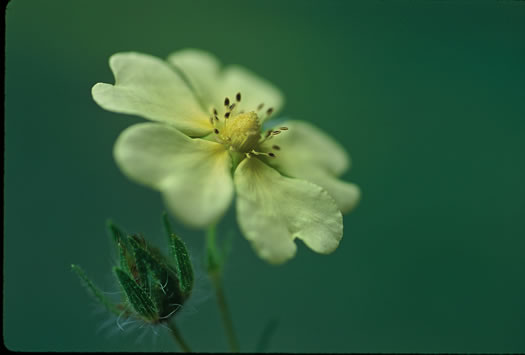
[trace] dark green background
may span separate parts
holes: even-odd
[[[214,52],[223,62],[243,64],[281,87],[287,98],[283,116],[310,121],[340,140],[352,155],[354,168],[343,177],[360,185],[364,197],[355,212],[345,217],[345,235],[338,250],[330,256],[316,255],[300,243],[297,258],[278,268],[260,261],[236,229],[232,210],[220,226],[221,234],[236,231],[225,283],[242,350],[253,352],[265,324],[274,319],[280,322],[267,350],[291,352],[525,352],[525,1],[464,2],[240,1],[46,1],[14,0],[7,5],[5,158],[4,341],[11,350],[97,351],[175,350],[172,340],[164,331],[157,337],[150,331],[139,344],[135,340],[143,330],[121,332],[113,321],[107,330],[96,331],[110,317],[95,312],[97,308],[69,267],[76,262],[109,293],[118,290],[109,273],[113,258],[104,223],[109,216],[130,231],[142,231],[156,244],[163,245],[160,217],[163,207],[159,193],[126,180],[112,160],[112,146],[119,133],[126,127],[143,119],[104,111],[93,102],[90,91],[94,82],[113,82],[107,59],[115,52],[132,50],[164,57],[176,49],[195,47]],[[227,350],[211,290],[200,266],[198,288],[188,313],[179,321],[182,331],[197,351]],[[203,257],[203,234],[177,226],[198,261]]]

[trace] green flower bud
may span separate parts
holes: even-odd
[[[170,249],[170,256],[166,257],[157,248],[150,246],[142,236],[136,235],[128,235],[119,228],[110,222],[108,226],[116,246],[119,258],[118,265],[113,268],[114,273],[124,293],[124,298],[121,304],[114,305],[111,301],[107,300],[104,295],[87,277],[80,267],[73,265],[73,269],[84,283],[87,288],[107,309],[121,317],[134,317],[151,324],[156,324],[166,321],[176,314],[191,295],[194,280],[193,269],[186,246],[179,237],[172,233],[169,235]]]

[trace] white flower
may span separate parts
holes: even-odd
[[[110,65],[115,77],[115,85],[99,83],[92,88],[93,99],[103,108],[116,112],[140,115],[158,123],[145,123],[133,125],[122,132],[115,145],[114,154],[118,166],[131,179],[161,191],[168,207],[182,222],[195,227],[203,227],[214,223],[225,213],[233,198],[235,189],[238,222],[244,235],[252,244],[259,256],[272,263],[281,263],[293,257],[296,251],[295,237],[301,239],[308,247],[319,253],[329,253],[336,249],[342,236],[343,225],[341,212],[347,212],[355,206],[360,196],[359,188],[353,184],[341,181],[337,178],[349,167],[349,158],[343,149],[328,136],[309,124],[299,121],[290,121],[261,134],[261,126],[268,117],[278,112],[283,103],[283,96],[274,86],[240,66],[229,66],[222,69],[217,59],[210,54],[199,50],[188,49],[173,53],[166,61],[147,55],[136,53],[117,53],[110,58]]]

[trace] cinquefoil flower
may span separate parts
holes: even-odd
[[[166,61],[147,55],[136,53],[119,53],[112,56],[109,62],[115,78],[115,84],[97,83],[92,90],[93,99],[102,107],[110,111],[138,115],[156,122],[137,124],[125,129],[117,140],[114,149],[115,160],[123,173],[133,180],[161,191],[167,205],[180,220],[191,226],[204,227],[217,221],[225,212],[232,201],[235,190],[238,222],[245,237],[249,240],[260,257],[272,263],[281,263],[294,256],[296,251],[295,238],[300,239],[316,253],[329,253],[336,249],[342,236],[342,213],[351,210],[359,199],[359,188],[355,185],[337,179],[349,166],[349,157],[335,141],[308,123],[297,121],[287,122],[261,133],[262,124],[272,115],[279,111],[283,103],[283,96],[273,85],[239,66],[221,67],[218,60],[210,54],[199,50],[189,49],[173,53]]]

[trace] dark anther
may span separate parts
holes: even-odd
[[[267,111],[267,114],[270,115],[272,114],[273,110],[273,108],[269,108]]]
[[[270,152],[270,153],[267,154],[271,157],[275,157],[275,154]]]
[[[280,150],[280,147],[278,145],[274,145],[271,147],[275,150]]]
[[[280,130],[288,130],[288,127],[280,127]]]
[[[229,118],[230,116],[230,112],[226,112],[224,115],[225,118]]]
[[[218,121],[219,121],[219,119],[216,115],[215,117],[215,120]]]
[[[229,110],[233,110],[235,106],[235,103],[234,103],[229,106]]]
[[[213,111],[214,115],[217,116],[218,114],[217,110],[214,108]]]
[[[266,137],[269,137],[272,133],[273,131],[272,130],[268,130],[266,134]]]
[[[218,129],[214,129],[215,134],[219,134],[219,130]]]
[[[257,109],[258,111],[262,109],[264,105],[264,103],[262,103],[258,105]]]
[[[241,100],[241,93],[240,92],[236,94],[236,98],[237,102],[240,102]]]
[[[281,131],[280,130],[276,130],[272,132],[273,135],[277,135],[281,133]]]
[[[230,102],[229,98],[227,97],[226,96],[224,103],[225,106],[228,106]]]

